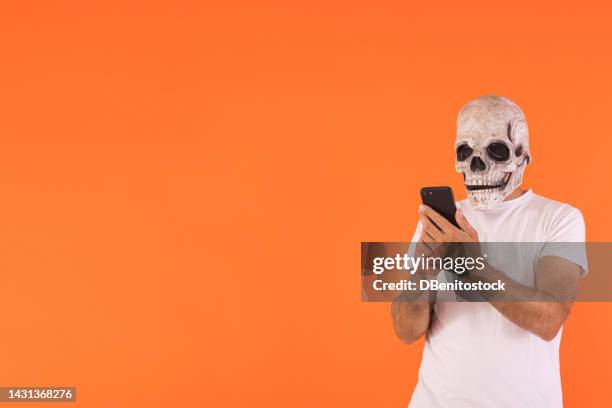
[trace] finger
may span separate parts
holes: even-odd
[[[419,217],[423,228],[423,231],[427,233],[429,235],[435,240],[441,240],[443,236],[443,234],[432,222],[425,214],[421,213],[419,213]]]
[[[425,244],[427,246],[429,246],[428,244],[435,241],[431,235],[429,235],[425,229],[423,229],[419,238],[419,242],[421,242]]]
[[[458,224],[462,230],[468,234],[471,238],[476,239],[478,238],[478,234],[477,232],[471,225],[465,216],[462,210],[458,209],[455,215],[455,218]]]
[[[433,245],[435,245],[436,244],[432,241],[431,237],[427,236],[423,231],[422,233],[414,253],[418,256],[419,255],[423,255],[430,254],[433,250]],[[430,242],[426,242],[426,240],[428,241]]]
[[[421,205],[420,210],[421,214],[422,213],[432,220],[441,231],[445,232],[449,232],[455,227],[442,216],[430,207],[426,205]]]
[[[430,244],[431,247],[431,244],[435,244],[437,241],[438,240],[431,235],[426,232],[428,231],[423,231],[423,235],[422,238],[423,242]]]

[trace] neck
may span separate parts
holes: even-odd
[[[519,187],[516,188],[516,189],[512,191],[509,195],[505,197],[504,201],[507,201],[518,198],[526,192],[526,190],[524,190]]]

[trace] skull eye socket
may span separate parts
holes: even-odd
[[[487,153],[490,158],[495,161],[500,162],[504,162],[508,160],[510,155],[510,151],[508,147],[503,143],[499,142],[495,142],[488,145],[487,149]]]
[[[463,161],[470,157],[473,153],[473,149],[466,144],[461,144],[463,145],[458,146],[456,152],[456,156],[458,161]]]

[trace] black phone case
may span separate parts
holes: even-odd
[[[448,221],[458,228],[459,227],[455,219],[456,207],[452,190],[449,186],[440,186],[438,187],[423,187],[420,192],[423,204],[427,205],[444,217]]]

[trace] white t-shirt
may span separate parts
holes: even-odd
[[[423,353],[418,382],[411,399],[409,408],[462,407],[494,407],[498,408],[535,407],[562,407],[562,396],[559,365],[559,349],[561,330],[552,341],[547,342],[514,324],[487,302],[436,302]],[[466,199],[456,203],[463,211],[470,224],[478,231],[480,242],[584,242],[585,236],[583,217],[579,210],[568,205],[547,199],[528,191],[518,198],[503,202],[490,209],[476,211]],[[582,254],[561,253],[553,249],[545,255],[554,255],[564,257],[581,266],[584,274],[587,269],[586,255]],[[537,261],[534,257],[543,255],[534,253],[522,258],[521,263],[534,269]],[[419,222],[412,242],[418,241],[422,228]]]

